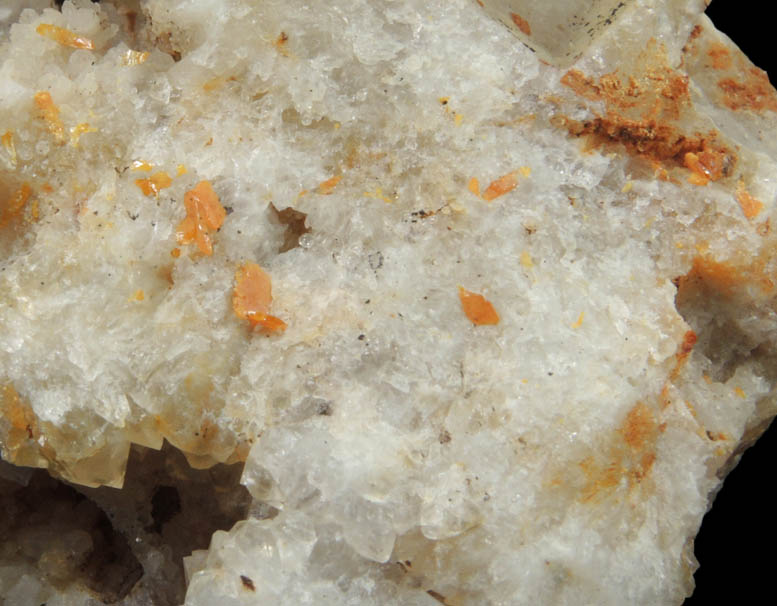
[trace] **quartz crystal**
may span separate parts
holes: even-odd
[[[777,412],[777,254],[771,224],[777,193],[777,95],[766,78],[704,15],[705,0],[632,0],[587,44],[572,41],[575,59],[561,51],[537,55],[480,6],[472,0],[131,0],[116,2],[12,0],[0,7],[0,446],[3,495],[49,489],[25,467],[45,468],[100,506],[127,540],[129,576],[105,600],[128,605],[149,604],[149,586],[185,576],[187,606],[271,604],[492,605],[679,605],[693,590],[693,539],[721,479]],[[251,497],[238,522],[181,561],[181,545],[148,548],[149,531],[122,516],[146,516],[139,479],[123,483],[130,451],[162,448],[165,441],[198,469],[244,462],[241,480]],[[78,526],[92,509],[65,515],[60,539],[43,548],[50,519],[5,541],[0,554],[0,594],[7,604],[85,605],[95,603],[88,585],[66,575],[75,560],[87,562],[99,536]],[[531,31],[550,32],[557,16],[537,10]],[[165,463],[181,495],[190,476]],[[586,2],[540,3],[573,12]],[[222,494],[218,484],[199,481],[200,490]],[[149,483],[163,477],[149,464]]]

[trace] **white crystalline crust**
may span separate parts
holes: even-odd
[[[573,68],[595,78],[643,60],[646,49],[689,80],[688,132],[716,130],[737,156],[736,172],[704,185],[688,183],[691,170],[673,164],[668,174],[619,145],[587,150],[557,119],[584,120],[604,111],[602,100],[561,83],[564,72],[543,63],[468,0],[262,1],[91,3],[83,0],[52,10],[4,8],[0,44],[0,134],[11,132],[13,145],[0,146],[0,203],[28,182],[34,194],[0,236],[0,383],[6,386],[0,441],[6,461],[41,466],[79,483],[120,485],[130,442],[159,447],[165,437],[202,466],[247,458],[243,480],[256,501],[281,510],[273,519],[248,518],[187,562],[187,605],[290,604],[679,604],[693,589],[692,541],[722,469],[751,429],[774,414],[768,356],[777,326],[768,311],[773,286],[758,279],[772,266],[748,262],[769,248],[777,152],[772,109],[724,107],[703,58],[686,55],[695,37],[737,52],[702,15],[702,0],[638,0]],[[289,325],[282,334],[253,333],[231,310],[235,268],[255,261],[273,277],[273,313]],[[176,243],[175,229],[185,216],[184,193],[207,179],[229,211],[209,257]],[[486,296],[501,317],[497,325],[474,326],[461,309],[458,286]],[[310,229],[295,248],[279,254],[286,230],[267,206],[303,211]],[[677,309],[673,279],[687,274],[704,282],[713,302],[689,296],[687,319]],[[142,194],[132,162],[145,162],[175,178],[157,197]],[[35,32],[40,23],[60,26],[93,40],[95,50],[69,48]],[[756,217],[746,217],[734,191],[740,179],[764,206]],[[473,193],[512,173],[518,185],[489,202]],[[45,90],[59,110],[63,141],[33,98]],[[699,343],[681,364],[679,356],[690,321]],[[144,63],[126,66],[129,49],[151,51]],[[0,574],[0,594],[19,579]],[[342,176],[327,196],[318,185]]]

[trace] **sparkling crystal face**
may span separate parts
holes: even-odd
[[[476,0],[488,13],[506,25],[519,39],[536,52],[542,60],[555,65],[568,66],[604,31],[632,4],[634,0]]]

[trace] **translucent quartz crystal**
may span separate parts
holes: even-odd
[[[166,440],[198,468],[242,461],[249,515],[185,561],[186,604],[562,604],[633,605],[678,604],[693,590],[693,538],[720,480],[777,411],[777,240],[771,223],[777,197],[777,95],[761,72],[703,15],[704,0],[634,0],[563,69],[543,60],[471,0],[151,0],[123,2],[77,0],[55,10],[36,3],[10,2],[0,29],[0,446],[6,463],[38,467],[78,485],[110,485],[111,507],[121,498],[132,443],[158,450]],[[20,595],[22,577],[36,597],[87,591],[48,576],[64,552],[57,546],[24,550],[32,535],[0,552],[0,595]],[[166,544],[145,550],[129,542],[149,578],[121,599],[139,605],[171,567]],[[512,24],[549,37],[565,17],[538,12],[572,4],[535,2]],[[42,24],[71,32],[52,38],[38,32]],[[3,470],[3,486],[29,479]],[[93,49],[62,43],[88,39]]]
[[[634,0],[476,0],[487,12],[501,21],[522,41],[535,51],[542,60],[556,65],[565,66],[570,64],[582,54],[585,50],[608,26],[612,25],[621,13],[631,4]]]

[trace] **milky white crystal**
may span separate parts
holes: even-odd
[[[186,561],[187,605],[290,604],[678,604],[693,590],[693,537],[737,446],[774,414],[774,239],[769,230],[776,192],[775,92],[703,14],[704,0],[635,0],[568,71],[543,62],[470,0],[220,1],[150,0],[127,4],[84,0],[41,11],[41,3],[11,2],[0,37],[0,136],[0,206],[7,220],[0,233],[0,447],[7,462],[43,467],[77,484],[121,486],[130,443],[159,448],[166,438],[198,466],[246,460],[243,478],[258,511]],[[236,269],[256,262],[272,278],[272,315],[288,325],[284,331],[253,330],[233,309]],[[226,211],[222,226],[210,231],[213,255],[176,239],[187,191],[208,180]],[[461,302],[460,287],[491,302],[499,322],[480,324]],[[40,24],[56,25],[94,42],[94,50],[71,47],[38,32]],[[306,233],[285,223],[269,204],[305,213]],[[163,171],[171,178],[154,193],[135,183]]]

